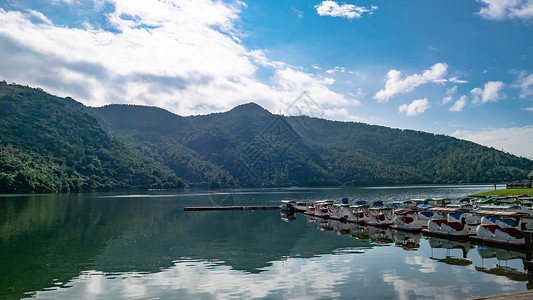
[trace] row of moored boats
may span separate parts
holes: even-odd
[[[489,199],[472,199],[466,198],[456,203],[448,198],[426,199],[414,199],[407,201],[384,204],[383,201],[376,201],[370,204],[365,201],[358,201],[354,204],[350,204],[347,198],[343,198],[340,203],[330,200],[311,202],[282,201],[281,210],[289,213],[298,211],[315,217],[376,226],[385,226],[396,229],[414,231],[420,231],[432,235],[456,238],[466,238],[483,242],[521,246],[525,245],[525,239],[522,231],[533,227],[533,197],[522,197],[514,199],[501,198]]]

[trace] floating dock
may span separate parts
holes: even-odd
[[[208,207],[186,207],[185,206],[184,211],[214,211],[233,210],[278,210],[281,208],[278,206],[210,206]]]

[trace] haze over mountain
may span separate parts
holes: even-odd
[[[134,105],[110,105],[91,109],[70,98],[58,98],[38,89],[1,82],[0,87],[0,181],[3,192],[42,192],[77,191],[128,188],[181,188],[185,184],[209,187],[242,186],[252,187],[267,186],[291,186],[360,185],[426,183],[494,183],[523,178],[533,167],[533,161],[452,137],[416,131],[395,129],[361,123],[332,121],[304,116],[285,116],[273,114],[254,103],[240,105],[227,112],[185,117],[179,116],[160,108]]]

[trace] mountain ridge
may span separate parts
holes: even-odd
[[[161,108],[148,106],[113,104],[95,108],[87,107],[71,98],[59,98],[38,89],[0,82],[0,178],[1,192],[27,191],[36,192],[80,191],[125,188],[180,188],[184,185],[208,187],[248,187],[404,184],[415,183],[497,183],[523,178],[533,167],[533,161],[453,137],[412,130],[397,129],[363,123],[335,121],[305,116],[286,116],[273,114],[254,102],[243,104],[225,112],[194,116],[180,116]]]

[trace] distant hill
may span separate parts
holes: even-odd
[[[185,184],[170,169],[110,136],[93,117],[88,114],[86,107],[70,98],[58,98],[38,89],[0,82],[0,193],[54,192],[87,191],[140,188],[182,188]]]
[[[482,183],[503,182],[524,177],[533,167],[533,161],[470,142],[443,135],[438,135],[417,131],[395,129],[361,123],[332,121],[304,116],[286,117],[272,114],[255,103],[248,103],[237,107],[227,112],[199,116],[181,117],[157,108],[126,105],[110,105],[93,109],[94,114],[107,129],[129,141],[135,148],[144,149],[144,153],[169,166],[191,184],[209,184],[255,186],[403,184],[410,183]],[[188,165],[189,157],[194,157],[195,164],[200,164],[208,172],[203,179],[188,176],[196,169]],[[126,120],[138,120],[133,126]]]
[[[340,122],[302,116],[287,117],[273,114],[254,103],[240,105],[227,112],[197,116],[181,117],[160,108],[134,105],[109,105],[97,108],[89,108],[70,98],[55,97],[39,89],[0,82],[0,193],[107,190],[125,188],[181,188],[185,185],[211,187],[236,187],[359,185],[429,183],[494,183],[523,178],[533,167],[533,161],[452,137],[409,130],[403,130],[352,122]]]

